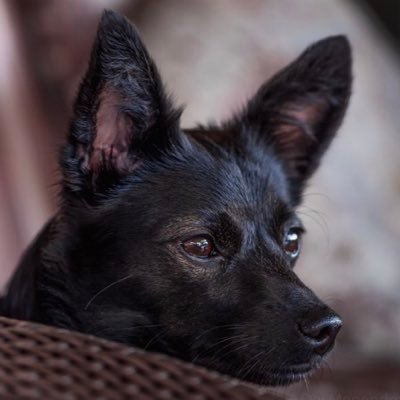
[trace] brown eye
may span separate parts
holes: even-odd
[[[207,237],[202,236],[198,236],[187,240],[182,243],[182,247],[187,254],[193,257],[205,259],[216,255],[215,247],[211,239]]]
[[[296,229],[290,229],[285,235],[283,245],[285,251],[292,259],[296,258],[299,254],[300,250],[300,231]]]

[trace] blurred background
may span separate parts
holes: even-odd
[[[311,182],[300,211],[308,232],[297,270],[302,279],[343,316],[344,322],[338,345],[327,366],[307,383],[302,383],[280,391],[295,399],[383,399],[400,400],[400,62],[400,1],[305,0],[301,1],[276,0],[2,0],[0,6],[0,287],[4,287],[23,249],[56,208],[58,175],[56,159],[57,151],[67,131],[73,99],[86,65],[99,16],[103,8],[112,8],[125,14],[136,24],[166,83],[179,102],[187,105],[183,118],[184,128],[196,123],[222,119],[241,106],[264,80],[295,57],[310,43],[328,35],[342,33],[348,35],[354,50],[354,93],[346,120],[322,167]]]

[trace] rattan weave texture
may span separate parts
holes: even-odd
[[[49,399],[66,400],[94,399],[99,400],[137,399],[174,400],[186,399],[201,400],[232,400],[279,399],[270,393],[265,389],[252,387],[191,364],[163,355],[146,352],[94,337],[86,335],[23,321],[18,321],[0,317],[0,399],[36,399],[45,400]]]

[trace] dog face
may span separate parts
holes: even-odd
[[[44,252],[49,264],[43,266],[38,285],[38,300],[46,314],[45,321],[56,325],[70,327],[129,344],[167,353],[251,381],[267,384],[284,384],[298,379],[315,368],[332,347],[341,323],[340,318],[317,298],[295,275],[293,268],[299,253],[303,227],[295,211],[307,180],[315,170],[341,122],[348,102],[351,81],[349,45],[344,37],[328,38],[311,46],[294,62],[262,86],[239,114],[219,126],[182,131],[179,126],[180,110],[175,108],[164,90],[157,70],[132,26],[124,19],[107,11],[102,17],[89,68],[77,98],[70,134],[61,156],[61,165],[64,176],[61,208],[55,230]]]

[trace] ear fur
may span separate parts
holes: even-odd
[[[260,87],[241,113],[220,126],[202,127],[187,131],[187,133],[208,148],[219,146],[232,149],[238,154],[246,154],[248,146],[254,146],[254,140],[248,140],[257,137],[256,143],[261,141],[282,164],[288,178],[294,203],[298,202],[307,180],[317,168],[322,156],[334,137],[342,121],[349,102],[352,81],[351,66],[352,62],[350,44],[345,36],[333,36],[322,40],[310,46],[293,62]]]
[[[119,177],[132,173],[145,157],[162,150],[177,138],[179,131],[180,110],[174,108],[170,99],[165,92],[162,82],[156,67],[132,25],[123,17],[111,11],[105,11],[102,15],[92,52],[88,70],[81,85],[74,107],[74,112],[69,137],[61,157],[61,165],[64,172],[64,180],[66,188],[75,192],[86,192],[101,191],[117,181]]]
[[[312,45],[303,52],[300,57],[264,84],[249,102],[245,111],[241,116],[241,123],[248,129],[255,130],[273,150],[276,155],[282,162],[291,182],[294,195],[299,195],[305,182],[318,167],[321,157],[331,142],[342,121],[349,102],[352,81],[351,66],[352,62],[350,44],[345,36],[333,36],[322,40]]]

